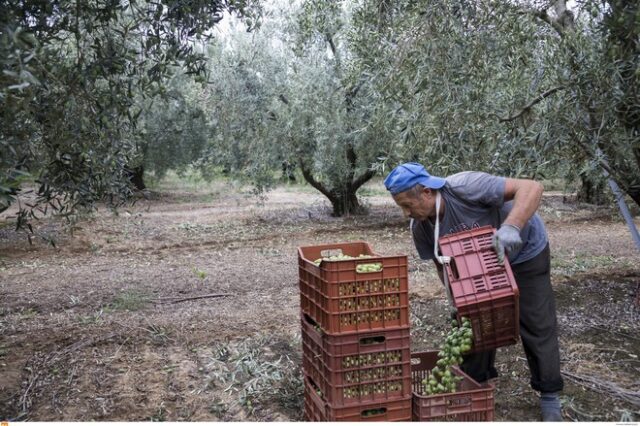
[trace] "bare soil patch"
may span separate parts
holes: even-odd
[[[39,223],[40,231],[56,238],[57,248],[38,241],[31,245],[7,223],[0,228],[0,418],[14,420],[114,421],[163,420],[251,421],[302,420],[301,359],[296,247],[304,245],[361,240],[369,241],[379,253],[409,255],[413,351],[439,346],[447,328],[445,295],[432,267],[418,259],[408,234],[407,223],[388,197],[375,195],[364,198],[372,213],[365,217],[332,218],[327,201],[307,188],[286,187],[277,189],[261,201],[247,194],[203,188],[197,191],[162,191],[117,214],[102,209],[71,226],[53,217]],[[624,224],[615,211],[564,202],[561,194],[546,195],[540,211],[548,225],[553,257],[553,276],[558,304],[562,363],[566,384],[563,400],[565,418],[586,421],[616,421],[640,418],[640,309],[632,303],[640,281],[640,258]],[[528,384],[528,371],[520,345],[498,351],[500,375],[496,392],[497,421],[538,421],[537,397]],[[183,300],[213,293],[227,296]]]

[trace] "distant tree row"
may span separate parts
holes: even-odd
[[[141,186],[144,169],[160,177],[168,170],[196,166],[206,173],[216,167],[265,191],[277,182],[277,170],[296,168],[300,176],[330,200],[335,216],[364,212],[356,193],[363,184],[402,161],[421,161],[435,174],[444,175],[466,169],[530,178],[556,178],[580,182],[581,196],[592,203],[605,201],[603,170],[614,179],[630,199],[640,206],[640,5],[622,0],[582,0],[569,10],[566,1],[444,0],[273,1],[260,5],[256,2],[210,1],[115,2],[109,1],[49,2],[27,1],[3,3],[1,12],[0,141],[0,211],[13,203],[27,178],[38,182],[36,209],[23,208],[22,220],[48,205],[65,212],[106,197],[116,203],[129,195],[131,177]],[[226,9],[243,15],[243,23],[230,26],[227,34],[212,40],[208,37]]]

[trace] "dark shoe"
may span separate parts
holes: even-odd
[[[542,393],[540,399],[540,403],[542,418],[543,422],[562,422],[563,420],[561,410],[561,404],[557,393]]]

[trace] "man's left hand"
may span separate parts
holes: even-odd
[[[505,250],[508,253],[512,253],[518,251],[521,247],[523,242],[520,236],[520,230],[517,226],[508,224],[503,224],[493,237],[492,244],[498,256],[499,265],[504,263]]]

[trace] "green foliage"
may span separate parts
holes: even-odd
[[[52,1],[27,0],[18,2],[3,2],[0,6],[0,112],[0,211],[9,207],[23,188],[22,176],[31,175],[36,184],[34,203],[19,206],[18,225],[24,225],[39,212],[46,213],[47,209],[70,213],[80,206],[92,206],[97,200],[106,199],[114,205],[123,201],[131,194],[125,167],[139,155],[131,136],[135,130],[141,111],[138,101],[165,93],[165,83],[179,65],[188,74],[201,75],[205,73],[206,58],[196,42],[209,39],[212,27],[220,21],[224,10],[253,13],[258,10],[255,1],[209,0],[144,2],[140,1],[121,2],[110,0]]]
[[[181,175],[185,174],[188,167],[201,158],[209,140],[210,128],[205,112],[198,105],[198,100],[194,98],[193,88],[186,77],[178,75],[167,84],[168,88],[167,93],[159,98],[141,102],[143,111],[138,125],[132,134],[132,138],[136,141],[136,153],[145,170],[153,172],[156,179],[162,179],[169,170],[175,170]]]
[[[629,42],[637,38],[637,7],[627,2],[582,3],[572,12],[563,8],[564,2],[556,2],[553,10],[546,10],[543,5],[495,1],[425,1],[407,3],[402,12],[404,19],[387,45],[386,58],[392,58],[383,72],[389,77],[380,88],[386,98],[401,103],[406,119],[402,141],[397,150],[399,158],[422,160],[436,173],[446,174],[464,169],[483,170],[499,174],[530,177],[602,178],[601,167],[605,167],[635,201],[639,203],[638,178],[640,169],[638,116],[637,43]]]
[[[523,115],[514,122],[502,119],[548,84],[537,66],[539,59],[538,46],[547,42],[548,34],[525,22],[502,20],[503,10],[495,3],[435,1],[407,3],[405,8],[399,12],[403,17],[400,24],[384,43],[387,61],[379,87],[385,97],[401,105],[403,123],[394,155],[387,160],[391,163],[411,159],[422,161],[435,173],[444,175],[466,169],[483,170],[506,175],[539,175],[547,164],[550,134],[548,128],[530,115]]]
[[[260,189],[267,188],[274,183],[273,172],[284,161],[297,165],[306,181],[330,199],[336,215],[363,212],[355,194],[358,188],[374,175],[373,167],[378,157],[388,155],[392,145],[393,120],[389,120],[390,105],[374,89],[375,74],[354,61],[348,25],[351,14],[350,6],[341,2],[319,2],[305,1],[293,15],[293,19],[265,21],[256,37],[234,31],[228,43],[234,47],[212,56],[218,59],[211,67],[218,71],[219,80],[209,87],[207,99],[216,122],[216,133],[208,159],[236,176],[250,181]],[[282,16],[276,8],[269,16]]]
[[[131,191],[125,167],[142,165],[160,178],[171,169],[180,173],[194,166],[207,178],[218,172],[253,184],[258,192],[273,186],[283,164],[294,164],[307,182],[330,200],[336,214],[363,212],[355,193],[366,181],[402,161],[420,160],[434,173],[444,175],[468,168],[517,177],[580,180],[598,185],[604,167],[628,194],[640,205],[640,138],[639,5],[621,0],[584,0],[569,11],[563,1],[553,3],[486,0],[387,0],[270,2],[263,12],[255,0],[116,2],[109,0],[53,1],[28,0],[0,5],[0,212],[10,206],[26,185],[34,184],[34,203],[20,208],[19,225],[51,208],[66,213],[106,198],[115,205],[125,200]],[[244,24],[230,27],[229,34],[216,44],[206,43],[225,10],[244,15]],[[202,86],[191,83],[181,74],[194,75]]]

